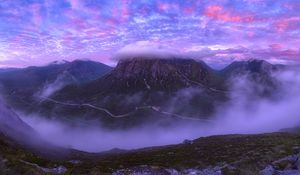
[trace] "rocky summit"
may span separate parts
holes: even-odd
[[[212,84],[213,72],[205,63],[201,62],[197,62],[191,59],[150,59],[135,58],[131,59],[120,60],[118,64],[114,70],[106,78],[105,80],[113,82],[112,87],[116,86],[119,88],[129,88],[134,91],[135,90],[172,90],[190,86],[195,85],[208,86]]]

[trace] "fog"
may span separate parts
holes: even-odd
[[[71,75],[68,71],[64,71],[61,75],[58,76],[55,80],[51,82],[47,82],[42,88],[42,89],[34,95],[39,98],[41,98],[39,97],[46,98],[50,96],[61,89],[67,85],[78,82],[77,81],[76,78]]]
[[[214,129],[212,129],[211,134],[245,133],[253,133],[274,132],[284,128],[294,127],[300,124],[300,110],[299,106],[300,102],[300,75],[298,70],[288,71],[280,72],[273,74],[273,78],[277,79],[280,87],[274,92],[272,97],[268,98],[264,98],[254,95],[258,92],[253,92],[253,89],[263,90],[262,89],[261,85],[249,82],[244,78],[237,78],[235,83],[233,85],[231,92],[231,101],[224,106],[220,106],[215,118],[216,124]]]
[[[194,129],[198,126],[190,124],[184,124],[179,127],[173,125],[166,128],[157,126],[143,126],[125,130],[109,130],[101,128],[92,122],[88,126],[79,124],[75,125],[71,125],[61,122],[43,119],[39,117],[24,117],[23,120],[36,129],[42,137],[43,137],[54,144],[61,146],[92,152],[97,152],[110,150],[115,148],[124,149],[132,149],[153,146],[164,145],[182,142],[184,139],[191,138],[196,138],[202,133]]]
[[[300,110],[299,106],[300,102],[300,72],[295,70],[273,73],[272,76],[278,83],[278,87],[271,97],[263,97],[259,95],[259,91],[265,91],[266,85],[255,83],[246,75],[234,78],[231,83],[232,85],[229,92],[230,100],[217,108],[217,112],[210,117],[211,122],[204,122],[192,120],[183,122],[174,122],[167,126],[162,126],[154,124],[146,124],[126,130],[110,130],[98,127],[101,125],[93,122],[82,124],[83,122],[76,122],[72,124],[68,124],[62,121],[46,119],[41,116],[32,116],[21,115],[22,119],[32,127],[44,138],[48,141],[58,145],[90,152],[97,152],[109,150],[114,148],[125,149],[132,149],[146,147],[180,143],[187,139],[195,139],[204,136],[226,134],[248,134],[272,132],[285,128],[293,127],[300,124]],[[188,96],[190,97],[194,91],[190,91]]]

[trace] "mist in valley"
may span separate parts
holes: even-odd
[[[187,139],[195,139],[204,136],[230,134],[249,134],[273,132],[279,131],[280,129],[292,127],[296,126],[300,124],[300,99],[298,95],[300,92],[300,72],[295,69],[287,71],[273,73],[272,76],[278,84],[278,88],[273,92],[272,96],[266,97],[259,96],[260,91],[265,91],[266,86],[252,81],[247,75],[237,77],[232,79],[230,84],[232,85],[229,92],[230,100],[224,104],[217,107],[217,112],[210,117],[208,121],[195,120],[175,121],[167,125],[160,125],[155,123],[143,124],[139,126],[128,129],[113,129],[101,128],[98,122],[81,121],[73,122],[72,124],[52,119],[46,119],[44,116],[30,115],[31,116],[20,114],[20,117],[33,128],[47,141],[60,146],[91,152],[97,152],[110,150],[115,148],[124,149],[132,149],[181,143]],[[185,91],[180,91],[183,95],[192,96],[195,91],[188,89]],[[173,106],[174,110],[177,107]]]

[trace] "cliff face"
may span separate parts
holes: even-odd
[[[110,83],[109,89],[123,90],[128,91],[159,90],[164,91],[175,90],[186,87],[195,86],[199,86],[208,87],[212,84],[213,72],[206,64],[201,62],[197,62],[191,59],[143,59],[136,58],[132,59],[121,60],[113,71],[107,76],[106,76],[104,81]]]

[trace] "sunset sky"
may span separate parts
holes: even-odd
[[[111,65],[116,63],[115,54],[122,51],[134,51],[146,49],[154,51],[168,51],[191,56],[197,59],[202,59],[213,64],[225,64],[234,60],[242,60],[252,58],[264,59],[274,63],[297,63],[300,59],[300,0],[295,0],[0,0],[0,66],[19,67],[34,65],[43,65],[55,60],[91,59]]]

